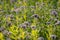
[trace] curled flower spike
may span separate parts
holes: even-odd
[[[38,18],[40,17],[36,14],[33,14],[35,15],[32,15],[32,17],[40,19]]]
[[[44,40],[44,38],[43,37],[39,37],[38,40]]]
[[[54,24],[56,25],[60,25],[60,21],[58,21]]]
[[[49,37],[53,40],[56,40],[56,35],[52,35]]]
[[[31,24],[29,22],[25,21],[24,24],[29,26]]]
[[[31,26],[31,29],[34,29],[32,30],[36,29],[36,26]]]
[[[1,32],[6,36],[8,36],[12,33],[6,30],[5,30]]]
[[[20,27],[26,29],[27,26],[25,24],[21,24]]]
[[[57,16],[58,14],[56,10],[52,10],[51,13],[51,15]]]

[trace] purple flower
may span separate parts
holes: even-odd
[[[49,37],[53,40],[56,40],[57,35],[56,37],[56,35],[52,35]]]
[[[39,18],[38,14],[34,14],[33,16],[32,14],[32,17],[36,18],[40,19]]]
[[[57,16],[58,14],[56,10],[52,10],[51,13],[51,15]]]
[[[31,26],[31,29],[35,30],[36,28],[36,26]]]
[[[54,24],[56,25],[60,25],[60,21],[58,21]]]
[[[20,24],[19,27],[26,29],[27,26],[24,24]]]
[[[25,21],[24,24],[28,26],[31,24],[27,21]]]
[[[8,36],[12,33],[6,30],[5,30],[1,32],[4,34],[2,35]]]

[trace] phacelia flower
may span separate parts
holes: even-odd
[[[34,29],[32,30],[36,29],[36,26],[31,26],[31,29]]]
[[[34,14],[33,16],[32,14],[32,17],[36,18],[40,19],[39,18],[38,14]]]
[[[1,32],[4,34],[2,35],[8,36],[12,33],[6,30],[5,30]]]
[[[56,40],[57,35],[56,37],[56,35],[52,35],[49,37],[53,40]]]
[[[57,16],[58,14],[56,10],[52,10],[51,13],[51,15]]]
[[[24,24],[29,26],[31,24],[27,21],[25,21]]]
[[[27,26],[24,24],[20,24],[19,28],[20,27],[26,29]]]
[[[58,21],[54,24],[56,25],[60,25],[60,21]]]

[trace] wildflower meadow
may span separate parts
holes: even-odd
[[[0,0],[0,40],[60,40],[60,0]]]

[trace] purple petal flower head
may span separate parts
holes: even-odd
[[[31,26],[31,29],[35,30],[36,28],[36,26]]]
[[[56,25],[60,25],[60,21],[58,21],[54,24]]]
[[[57,35],[56,37],[56,35],[52,35],[49,37],[53,40],[56,40]]]
[[[44,38],[43,37],[39,37],[38,40],[44,40]]]
[[[20,27],[26,29],[27,26],[25,24],[21,24]]]
[[[2,31],[3,34],[5,35],[9,32],[6,30]]]
[[[34,14],[33,16],[32,14],[32,17],[36,18],[40,19],[39,18],[38,14]]]
[[[25,21],[24,24],[28,26],[31,24],[27,21]]]
[[[51,13],[51,15],[57,16],[58,14],[56,10],[52,10]]]

